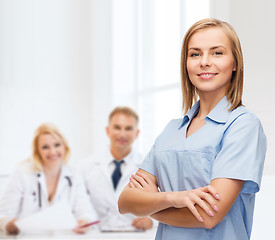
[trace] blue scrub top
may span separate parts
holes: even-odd
[[[233,205],[223,220],[212,229],[196,228],[180,228],[160,223],[157,232],[156,239],[175,240],[188,240],[192,239],[201,240],[245,240],[250,238],[253,218],[253,214],[255,199],[255,193],[259,191],[262,175],[266,149],[266,140],[264,132],[259,119],[252,113],[242,106],[232,111],[228,111],[230,105],[225,96],[207,116],[205,120],[206,124],[201,128],[186,139],[186,131],[192,119],[196,115],[199,110],[200,102],[198,101],[182,119],[172,120],[156,140],[154,145],[140,168],[156,176],[160,190],[164,192],[171,191],[182,191],[196,189],[210,184],[211,181],[216,178],[226,178],[244,180],[245,184]]]

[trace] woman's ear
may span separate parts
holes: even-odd
[[[234,60],[233,67],[232,71],[236,71],[237,69],[235,61]]]

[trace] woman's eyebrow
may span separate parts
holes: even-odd
[[[212,47],[209,49],[213,50],[218,48],[222,48],[227,49],[226,47],[222,45],[219,45],[217,46]]]
[[[199,51],[200,49],[201,48],[191,47],[188,49],[188,51],[193,50]]]
[[[223,48],[226,49],[226,47],[222,45],[216,45],[218,46],[214,46],[209,49],[212,50],[219,48]],[[200,48],[194,47],[190,47],[188,50],[188,51],[193,50],[199,51],[202,49]]]

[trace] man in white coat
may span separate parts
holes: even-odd
[[[129,182],[129,178],[136,172],[143,159],[140,155],[135,152],[132,148],[133,143],[139,134],[138,123],[139,119],[137,114],[131,109],[127,107],[117,107],[110,113],[108,125],[106,128],[106,133],[110,140],[110,145],[106,152],[98,152],[83,161],[82,167],[81,167],[88,193],[89,193],[90,199],[97,213],[100,220],[100,227],[103,231],[130,230],[140,229],[145,230],[152,228],[153,223],[151,218],[147,217],[136,217],[132,215],[122,215],[119,213],[117,203],[120,193]]]

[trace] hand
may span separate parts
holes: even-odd
[[[132,225],[133,226],[138,229],[146,230],[151,229],[153,225],[153,220],[148,217],[138,217],[133,220]]]
[[[88,231],[90,227],[84,227],[86,228],[80,227],[88,223],[88,221],[84,220],[79,220],[77,221],[77,225],[73,230],[73,231],[79,234],[83,234],[87,232]]]
[[[18,220],[15,218],[13,219],[7,223],[6,228],[8,234],[12,234],[15,235],[19,234],[20,230],[18,228],[15,224],[15,220],[16,221]]]
[[[172,202],[173,207],[178,208],[188,207],[189,209],[197,219],[201,222],[203,222],[203,218],[200,215],[195,206],[195,205],[199,205],[209,216],[214,216],[214,211],[213,213],[212,209],[217,212],[218,208],[216,204],[215,205],[216,200],[220,200],[220,196],[217,192],[212,186],[209,185],[204,187],[188,191],[169,192],[170,197],[171,197],[170,201]]]
[[[138,188],[144,190],[148,192],[159,192],[158,188],[157,183],[153,182],[151,178],[146,174],[140,171],[137,171],[136,174],[131,176],[129,184],[130,188]]]

